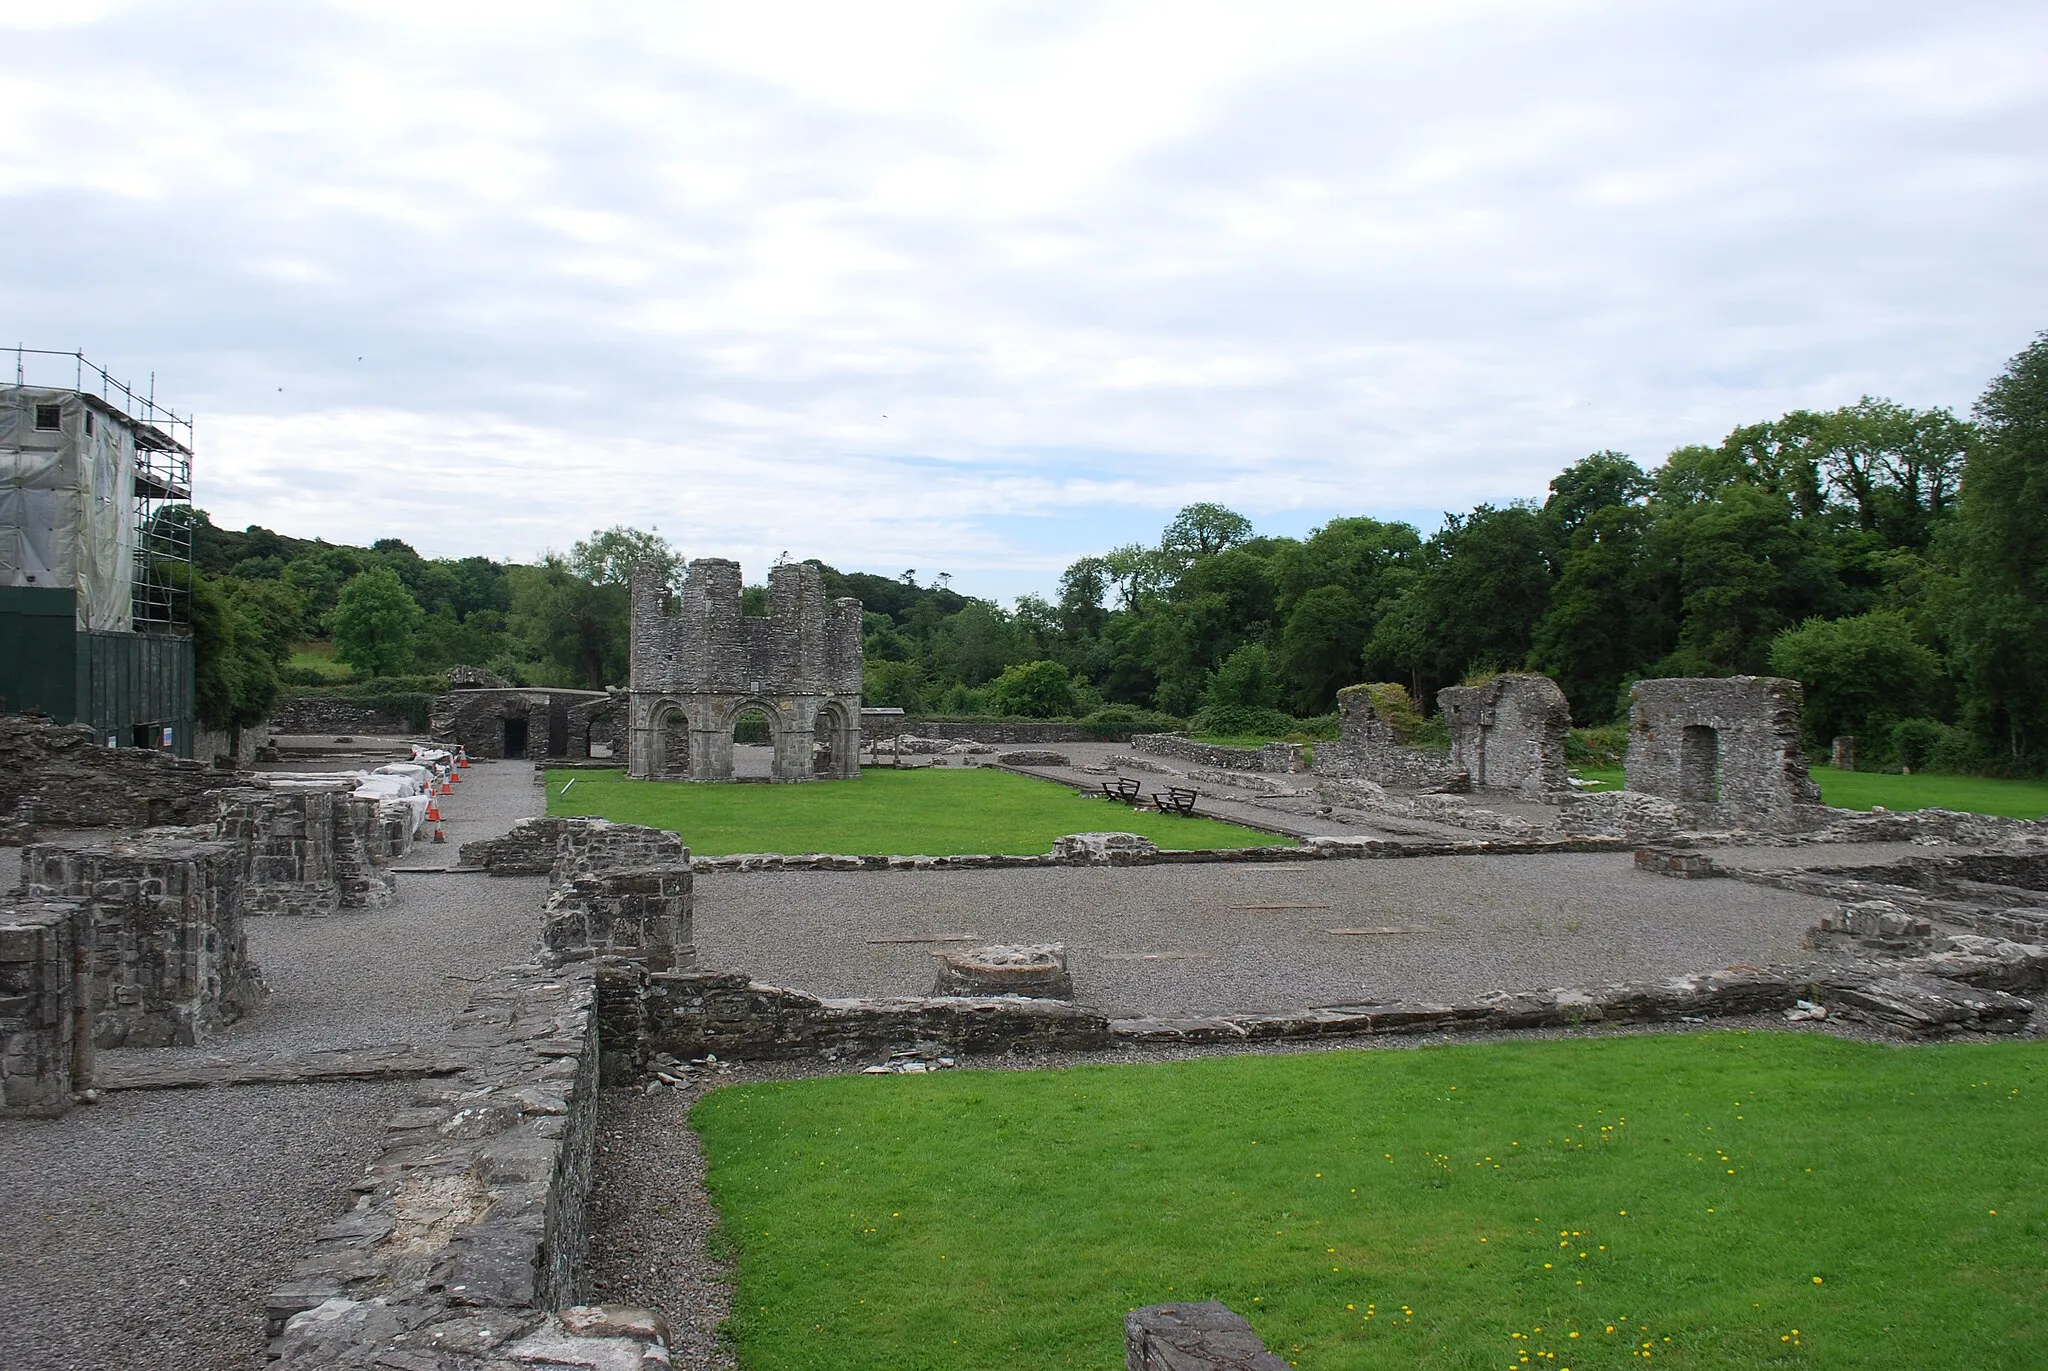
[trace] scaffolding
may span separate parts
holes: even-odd
[[[151,373],[147,391],[136,391],[76,350],[63,352],[16,346],[16,386],[63,387],[95,400],[120,419],[132,433],[134,449],[134,560],[131,593],[134,630],[145,633],[189,633],[194,554],[194,522],[192,504],[193,419],[155,401],[155,374]],[[69,386],[64,386],[61,371],[72,371]]]

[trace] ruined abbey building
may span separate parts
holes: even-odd
[[[803,564],[781,564],[769,572],[771,613],[764,619],[742,613],[742,570],[736,561],[706,558],[691,562],[683,588],[672,604],[661,572],[643,565],[633,575],[627,772],[635,778],[710,781],[734,780],[734,726],[741,715],[753,708],[766,715],[773,748],[772,781],[857,778],[862,671],[861,602],[850,597],[827,602],[818,568]]]

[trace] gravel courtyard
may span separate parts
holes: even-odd
[[[1686,881],[1638,872],[1627,853],[1433,858],[1264,865],[1197,864],[1131,868],[1034,868],[986,871],[715,873],[695,882],[695,934],[701,966],[745,970],[758,979],[832,997],[929,994],[936,951],[990,942],[1063,942],[1080,999],[1122,1016],[1172,1016],[1299,1008],[1318,1004],[1458,998],[1489,990],[1581,985],[1791,959],[1829,901],[1729,880]]]

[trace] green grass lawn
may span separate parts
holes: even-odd
[[[744,852],[823,852],[937,856],[974,853],[1043,854],[1056,837],[1067,833],[1104,830],[1138,832],[1171,850],[1291,844],[1292,840],[1209,819],[1190,819],[1092,799],[1061,786],[996,770],[975,768],[867,769],[857,781],[783,785],[700,785],[630,780],[620,772],[550,772],[548,784],[548,814],[599,817],[677,831],[695,855],[712,856]]]
[[[1215,1298],[1246,1316],[1277,1354],[1305,1368],[1584,1371],[1651,1365],[1685,1368],[2031,1368],[2048,1364],[2048,1148],[2048,1047],[2036,1042],[1881,1048],[1814,1035],[1720,1033],[1208,1060],[1035,1072],[837,1078],[718,1089],[695,1107],[724,1238],[739,1260],[732,1331],[747,1371],[1120,1367],[1123,1314],[1144,1303]]]
[[[1865,812],[1877,806],[1902,812],[1934,807],[2031,820],[2048,814],[2048,782],[1931,774],[1903,775],[1872,772],[1847,772],[1817,766],[1811,772],[1827,804]],[[1600,783],[1598,789],[1620,789],[1624,773],[1618,768],[1578,768],[1574,774]]]
[[[316,671],[339,683],[348,681],[353,674],[351,668],[335,660],[333,644],[328,640],[301,640],[293,644],[286,664],[292,667]]]

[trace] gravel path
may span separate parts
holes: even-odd
[[[111,1368],[206,1371],[246,1368],[262,1347],[262,1295],[302,1252],[312,1232],[339,1216],[349,1202],[349,1189],[380,1143],[383,1121],[417,1089],[411,1081],[117,1094],[51,1122],[0,1120],[0,1286],[7,1308],[0,1326],[0,1366],[12,1371],[107,1371]]]
[[[1081,999],[1120,1015],[1197,1015],[1349,1002],[1461,998],[1489,990],[1581,985],[1791,959],[1829,901],[1726,880],[1686,881],[1635,872],[1629,854],[1561,854],[1314,863],[862,873],[717,873],[696,880],[695,937],[702,966],[745,970],[758,979],[827,995],[925,994],[931,989],[934,950],[963,943],[886,941],[965,936],[977,942],[1064,942]]]
[[[588,1208],[590,1300],[663,1310],[670,1321],[673,1363],[697,1371],[732,1371],[731,1351],[717,1336],[717,1326],[731,1311],[728,1268],[711,1257],[706,1243],[719,1218],[703,1189],[704,1163],[699,1140],[687,1121],[695,1095],[664,1090],[650,1096],[629,1087],[602,1091],[597,1158]]]

